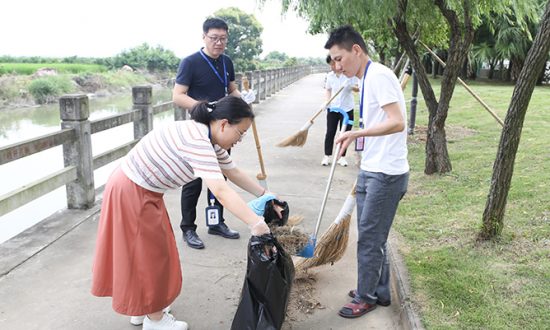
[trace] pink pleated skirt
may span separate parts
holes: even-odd
[[[116,312],[126,315],[144,315],[159,311],[171,304],[180,293],[182,282],[182,276],[180,262],[174,235],[163,199],[163,194],[147,190],[137,185],[129,179],[119,167],[113,172],[105,187],[98,229],[93,267],[92,294],[99,297],[112,296],[112,307]]]

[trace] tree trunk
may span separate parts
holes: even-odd
[[[524,63],[520,58],[515,57],[510,60],[511,68],[511,72],[510,76],[511,80],[515,82],[518,78],[522,67],[523,67]]]
[[[545,12],[541,20],[539,30],[525,61],[514,89],[502,132],[496,159],[494,163],[490,190],[483,215],[481,231],[477,237],[482,240],[487,240],[499,237],[502,231],[504,214],[514,168],[515,159],[520,140],[524,119],[536,82],[537,75],[545,64],[550,48],[550,0],[546,6]]]
[[[445,123],[449,105],[460,69],[473,39],[474,32],[469,13],[469,0],[463,0],[464,14],[464,23],[462,27],[459,21],[459,17],[456,12],[446,7],[443,0],[435,0],[436,4],[448,22],[451,33],[451,41],[448,54],[448,62],[443,76],[439,103],[437,101],[413,41],[408,31],[405,16],[407,4],[407,0],[399,0],[396,14],[391,23],[392,28],[400,44],[405,50],[417,74],[420,86],[428,109],[429,119],[426,147],[425,173],[429,174],[450,172],[452,168],[446,145]]]

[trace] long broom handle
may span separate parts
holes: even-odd
[[[324,195],[320,211],[318,217],[314,234],[312,239],[316,239],[319,231],[321,221],[325,208],[333,177],[335,170],[336,165],[336,161],[335,161],[339,154],[343,142],[337,144],[334,154],[333,159],[330,170],[328,181]],[[343,134],[346,130],[347,122],[345,124],[343,120],[341,129],[339,134]]]
[[[346,86],[342,86],[327,102],[325,102],[324,106],[310,118],[309,122],[312,123],[314,123],[313,122],[317,116],[319,116],[321,112],[323,112],[326,108],[340,93],[345,87]]]
[[[254,119],[252,122],[252,128],[254,137],[260,165],[261,173],[256,176],[260,180],[265,180],[267,177],[262,154],[261,147],[258,134],[256,125]]]
[[[502,127],[505,126],[503,122],[493,110],[474,92],[459,76],[457,79],[468,92],[487,110]],[[446,66],[445,62],[440,58],[427,46],[421,41],[419,39],[419,41],[428,51],[444,68]]]
[[[267,176],[263,159],[259,137],[256,125],[255,120],[252,121],[252,126],[253,134],[257,151],[259,161],[260,165],[261,173],[257,175],[257,179],[260,180],[264,180],[268,177]],[[249,89],[249,82],[247,79],[243,79],[242,84],[243,82],[243,87],[247,92]]]

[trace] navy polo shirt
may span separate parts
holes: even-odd
[[[180,63],[176,79],[176,84],[183,85],[189,86],[188,95],[196,100],[216,101],[225,96],[225,88],[224,84],[214,72],[211,66],[208,64],[199,51],[184,58]],[[222,80],[224,74],[227,76],[227,83],[234,81],[235,77],[234,67],[233,63],[229,57],[223,54],[215,60],[204,53],[207,59],[217,71]],[[222,59],[225,63],[226,72],[224,73],[224,67]]]

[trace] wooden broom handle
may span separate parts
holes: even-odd
[[[505,126],[503,122],[493,110],[474,92],[460,77],[457,77],[458,80],[469,93],[487,110],[502,127]],[[438,62],[444,67],[446,66],[445,62],[441,59],[429,48],[425,45],[422,41],[418,40]]]
[[[334,100],[336,96],[338,96],[341,91],[346,87],[344,86],[342,86],[324,105],[318,112],[314,114],[314,116],[308,121],[312,123],[314,123],[313,122],[317,116],[319,116],[321,112],[323,112],[330,103]]]
[[[260,180],[265,180],[267,177],[262,154],[261,149],[261,145],[259,140],[259,136],[257,130],[256,124],[254,119],[252,122],[252,129],[255,142],[259,161],[260,165],[261,173],[257,174],[257,179]],[[242,81],[243,85],[243,88],[247,91],[249,91],[249,80],[244,77]]]

